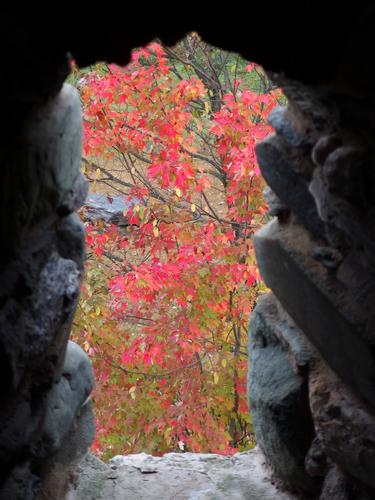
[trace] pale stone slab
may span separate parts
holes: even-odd
[[[257,448],[249,452],[239,453],[230,458],[214,454],[172,453],[157,458],[144,453],[132,455],[114,457],[108,464],[104,464],[90,455],[82,466],[80,480],[77,491],[71,494],[69,500],[209,500],[294,500],[296,497],[281,490],[273,483],[270,470],[266,467],[263,454]]]

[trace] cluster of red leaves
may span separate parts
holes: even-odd
[[[103,74],[94,71],[83,78],[81,94],[84,107],[85,129],[84,151],[88,158],[121,160],[132,182],[128,195],[130,200],[138,199],[126,212],[130,225],[127,231],[102,224],[87,227],[87,241],[91,256],[88,262],[87,275],[77,316],[75,335],[92,357],[97,379],[95,397],[98,432],[95,450],[107,454],[143,451],[158,453],[177,449],[231,453],[251,442],[251,426],[246,403],[246,334],[249,317],[260,286],[250,238],[265,209],[262,194],[262,184],[254,152],[255,144],[271,131],[264,118],[277,102],[275,93],[259,95],[235,85],[235,95],[227,93],[219,112],[213,114],[205,103],[205,113],[194,111],[197,101],[208,102],[206,87],[196,78],[179,81],[174,77],[163,49],[155,42],[145,49],[134,51],[131,64],[125,68],[109,66]],[[209,161],[221,175],[225,213],[218,213],[210,198],[215,180]],[[215,156],[203,155],[199,139],[209,134],[215,144]]]

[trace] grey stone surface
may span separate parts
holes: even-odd
[[[60,445],[56,453],[47,460],[39,472],[40,480],[36,500],[57,500],[68,499],[69,495],[76,489],[78,480],[77,471],[77,466],[85,456],[94,439],[95,432],[94,425],[93,410],[91,401],[87,401],[78,411],[70,428]]]
[[[295,124],[292,121],[293,115],[289,111],[287,107],[281,106],[275,106],[272,110],[268,116],[268,121],[275,131],[280,136],[287,142],[291,145],[298,148],[311,147],[311,142],[308,136],[300,131],[296,130]]]
[[[294,496],[283,491],[276,487],[271,479],[271,474],[264,462],[264,457],[260,451],[256,449],[249,452],[237,454],[230,458],[212,454],[174,453],[167,454],[162,457],[155,457],[142,453],[137,455],[119,456],[113,458],[107,465],[90,456],[80,465],[80,479],[75,495],[71,494],[69,500],[226,500],[294,500]]]
[[[124,213],[132,206],[140,202],[138,199],[134,197],[131,201],[127,201],[125,195],[109,195],[94,193],[89,193],[82,210],[85,220],[90,221],[95,221],[101,219],[107,222],[118,225],[127,225],[128,223]]]
[[[278,137],[272,135],[256,145],[256,151],[258,162],[263,176],[271,188],[282,202],[288,206],[293,213],[297,216],[304,226],[316,236],[324,240],[325,236],[325,231],[324,226],[319,217],[313,197],[309,191],[306,179],[293,168],[293,159],[288,157],[288,153],[283,146]]]
[[[76,416],[93,389],[94,381],[93,371],[88,356],[78,345],[69,340],[66,353],[62,376],[59,382],[55,384],[49,392],[46,406],[46,410],[41,433],[37,442],[33,443],[32,453],[37,457],[48,456],[57,452],[61,447],[62,443],[72,426]]]
[[[268,206],[268,211],[269,215],[283,217],[288,215],[290,211],[288,206],[283,203],[271,189],[268,185],[263,191],[264,198]]]
[[[312,258],[311,253],[316,244],[300,224],[292,224],[282,230],[278,222],[274,220],[258,232],[254,239],[255,250],[261,273],[265,281],[291,316],[320,354],[342,379],[346,383],[373,406],[375,406],[375,369],[370,348],[360,334],[366,315],[360,306],[356,304],[350,292],[327,271]]]
[[[28,215],[34,221],[40,217],[52,216],[57,211],[71,213],[82,205],[86,192],[82,186],[87,185],[82,178],[80,167],[82,142],[82,116],[80,106],[80,98],[77,90],[65,83],[56,98],[49,101],[31,117],[30,124],[26,123],[25,145],[27,152],[28,167],[35,180],[31,185],[35,189],[34,183],[39,180],[44,182],[39,187],[44,190],[43,195],[34,191],[35,199],[35,212]],[[81,194],[81,199],[75,199]],[[46,164],[49,168],[45,169]]]
[[[83,402],[91,390],[93,379],[90,366],[83,363],[74,346],[70,346],[66,357],[67,344],[83,273],[84,249],[84,235],[81,224],[74,215],[68,215],[83,202],[86,192],[86,184],[80,171],[81,139],[82,126],[79,95],[71,86],[65,84],[60,93],[31,108],[24,118],[12,148],[3,158],[2,172],[12,172],[13,178],[5,175],[0,186],[2,203],[7,204],[8,216],[0,218],[0,229],[6,243],[2,250],[3,259],[0,266],[0,387],[3,399],[0,409],[0,498],[33,499],[42,474],[43,463],[56,453],[70,429]],[[64,361],[66,370],[62,376]]]
[[[84,237],[85,239],[84,226],[78,214],[74,213],[61,219],[57,225],[56,230],[58,252],[63,258],[72,260],[77,264],[79,268],[83,268],[84,261],[86,256],[85,253]]]
[[[314,436],[313,425],[309,407],[306,379],[300,374],[296,373],[288,359],[290,355],[297,360],[297,367],[305,366],[312,356],[307,347],[299,344],[296,329],[292,332],[288,324],[280,318],[274,297],[270,294],[260,297],[251,317],[249,337],[249,361],[248,386],[249,404],[257,442],[260,445],[276,473],[289,487],[301,492],[316,493],[319,488],[319,482],[315,482],[305,471],[304,462]],[[280,339],[285,335],[284,343]]]

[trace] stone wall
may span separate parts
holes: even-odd
[[[283,80],[282,84],[289,100],[288,108],[276,108],[268,118],[276,132],[257,146],[257,156],[263,176],[268,184],[267,195],[273,219],[255,235],[255,245],[257,260],[263,277],[272,292],[259,300],[251,319],[249,349],[249,399],[258,441],[278,476],[293,489],[323,499],[373,498],[375,494],[375,407],[374,260],[373,216],[375,207],[374,160],[373,142],[355,120],[347,121],[344,109],[353,106],[353,96],[343,94],[339,102],[330,88],[312,92],[307,86]],[[360,105],[357,101],[356,115],[361,116]]]
[[[28,113],[19,131],[16,143],[3,155],[2,176],[2,201],[9,199],[15,208],[2,221],[4,259],[0,271],[1,288],[0,331],[1,390],[0,429],[0,499],[26,500],[35,498],[37,490],[39,499],[63,498],[73,478],[74,466],[86,452],[93,439],[94,433],[90,395],[93,385],[92,368],[85,353],[74,343],[68,342],[74,310],[77,302],[84,264],[84,230],[79,218],[74,212],[84,201],[86,194],[86,183],[80,171],[81,139],[81,117],[79,97],[72,87],[65,84],[59,93]]]
[[[251,322],[249,396],[258,441],[280,482],[300,494],[322,499],[369,499],[375,496],[374,408],[375,404],[374,322],[375,260],[374,234],[375,182],[374,155],[375,117],[373,46],[374,6],[370,0],[358,0],[355,5],[317,0],[273,6],[261,1],[252,6],[251,16],[243,14],[240,5],[212,9],[206,14],[202,9],[161,6],[151,11],[144,7],[125,5],[115,11],[78,8],[73,12],[66,4],[39,12],[35,6],[24,10],[17,6],[1,7],[2,74],[0,78],[2,117],[0,124],[0,398],[0,499],[63,499],[76,482],[74,468],[94,438],[90,397],[93,381],[92,369],[84,353],[68,339],[84,265],[83,228],[74,212],[84,201],[86,188],[79,172],[81,123],[78,97],[64,82],[69,70],[68,51],[81,66],[103,59],[125,65],[132,48],[146,43],[156,36],[171,45],[193,28],[210,42],[263,64],[290,99],[288,109],[276,109],[269,119],[276,133],[256,148],[262,173],[270,187],[267,194],[273,219],[254,239],[260,271],[273,293],[260,299]]]

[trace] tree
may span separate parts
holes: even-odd
[[[236,56],[216,55],[215,49],[199,47],[200,40],[193,34],[181,43],[188,53],[188,62],[180,55],[181,47],[169,50],[156,42],[133,52],[131,63],[125,68],[101,65],[84,74],[80,82],[85,121],[84,170],[89,179],[109,186],[112,192],[120,193],[132,203],[125,214],[130,225],[125,229],[102,223],[86,226],[89,252],[87,276],[75,322],[75,336],[92,356],[98,384],[94,395],[98,421],[97,451],[106,454],[144,451],[159,453],[174,450],[205,451],[227,453],[246,448],[252,441],[251,424],[246,402],[246,339],[249,316],[261,286],[255,263],[250,235],[264,218],[263,183],[256,163],[254,145],[271,131],[265,119],[281,94],[267,86],[267,92],[259,94],[245,87],[254,72],[264,75],[254,64],[247,65]],[[197,59],[198,49],[207,56],[205,65]],[[236,78],[240,64],[247,83]],[[238,61],[228,70],[228,60]]]

